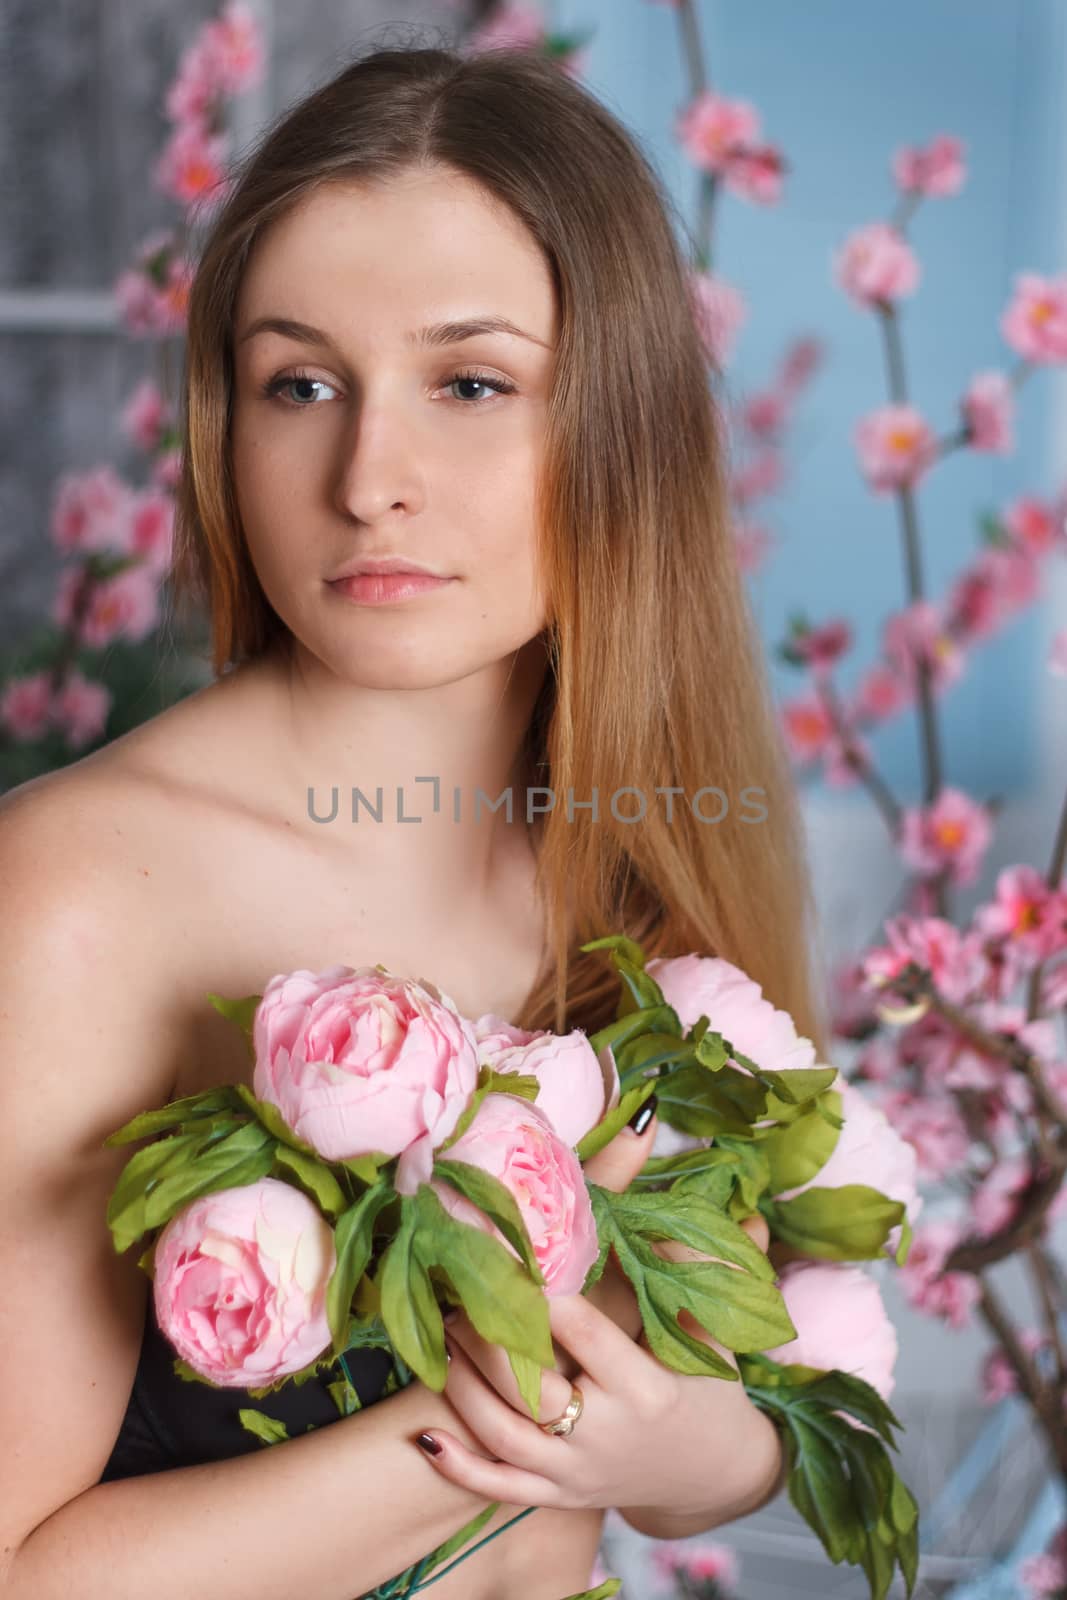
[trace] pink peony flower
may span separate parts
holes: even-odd
[[[988,371],[976,375],[963,396],[961,410],[969,447],[977,451],[991,453],[1008,453],[1015,447],[1012,426],[1015,408],[1014,388],[1009,378],[1000,371]]]
[[[945,1260],[962,1237],[959,1225],[947,1219],[937,1219],[916,1230],[907,1261],[899,1270],[899,1279],[909,1303],[922,1312],[945,1319],[953,1328],[960,1329],[968,1323],[980,1296],[980,1286],[974,1274],[956,1272],[942,1273]]]
[[[185,1361],[197,1372],[219,1386],[258,1388],[307,1367],[332,1343],[325,1303],[327,1283],[337,1261],[333,1233],[316,1204],[293,1185],[264,1176],[254,1183],[204,1195],[177,1213],[159,1234],[154,1259],[154,1302],[158,1325]]]
[[[908,865],[925,874],[934,874],[947,867],[951,883],[966,885],[976,878],[992,838],[992,823],[986,808],[958,789],[946,786],[931,806],[907,808],[903,816],[899,846],[901,857]]]
[[[963,158],[965,143],[955,136],[938,135],[925,147],[902,147],[893,156],[892,169],[895,180],[902,191],[930,197],[954,196],[960,189],[966,176]]]
[[[843,1126],[828,1160],[810,1180],[778,1195],[776,1199],[785,1201],[810,1189],[835,1189],[854,1184],[866,1185],[903,1204],[909,1221],[914,1225],[923,1203],[917,1189],[917,1159],[915,1150],[891,1125],[884,1111],[857,1087],[839,1075],[832,1086],[841,1095]],[[891,1231],[886,1243],[887,1252],[894,1255],[900,1243],[901,1229],[900,1224]]]
[[[801,1262],[785,1265],[778,1284],[798,1337],[765,1353],[772,1359],[783,1364],[797,1363],[827,1370],[836,1369],[864,1379],[887,1401],[892,1391],[898,1347],[897,1333],[886,1312],[877,1281],[859,1266],[851,1263]]]
[[[434,1149],[452,1133],[477,1084],[477,1049],[472,1024],[460,1015],[452,1000],[427,980],[402,979],[379,966],[358,968],[336,965],[318,974],[302,969],[270,978],[256,1011],[253,1029],[255,1056],[253,1085],[256,1096],[275,1105],[290,1128],[327,1160],[336,1161],[376,1153],[400,1157],[395,1183],[400,1192],[411,1193],[430,1176]]]
[[[708,360],[720,369],[724,369],[732,355],[737,336],[747,317],[746,301],[740,291],[718,276],[695,271],[690,273],[688,281],[690,294],[698,330]]]
[[[488,1064],[500,1073],[533,1074],[541,1085],[535,1102],[567,1144],[575,1146],[619,1099],[618,1074],[610,1048],[597,1055],[583,1030],[575,1029],[563,1037],[549,1030],[525,1031],[488,1012],[474,1022],[479,1065]]]
[[[930,427],[914,407],[890,405],[882,408],[860,419],[854,431],[854,438],[862,470],[873,493],[886,493],[915,485],[936,461],[938,452],[937,441]]]
[[[674,958],[654,958],[646,963],[646,969],[659,985],[667,1003],[675,1009],[684,1030],[692,1029],[703,1013],[709,1017],[711,1029],[722,1034],[732,1045],[766,1072],[810,1068],[815,1064],[815,1048],[810,1040],[798,1035],[790,1016],[763,997],[761,986],[725,959],[692,954]]]
[[[548,1117],[535,1105],[516,1096],[494,1092],[484,1097],[469,1127],[445,1153],[446,1159],[478,1166],[507,1186],[518,1204],[549,1296],[579,1294],[599,1251],[596,1227],[580,1163],[573,1149],[558,1135]],[[433,1179],[433,1186],[446,1209],[457,1219],[493,1233],[498,1232],[484,1213],[442,1180]]]
[[[1001,318],[1000,331],[1010,347],[1029,362],[1048,364],[1067,360],[1067,275],[1056,279],[1047,279],[1031,272],[1016,275],[1013,297]]]
[[[43,737],[52,725],[52,710],[51,674],[47,671],[41,671],[33,674],[10,679],[0,690],[0,725],[18,742],[33,742]]]
[[[920,279],[920,267],[914,252],[898,229],[886,222],[875,222],[853,232],[834,256],[835,282],[859,305],[870,308],[888,305],[914,291]]]
[[[71,669],[53,701],[53,719],[63,732],[69,744],[76,749],[96,740],[103,735],[113,699],[111,693],[104,684],[88,680],[76,669]]]

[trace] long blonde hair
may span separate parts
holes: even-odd
[[[554,275],[561,328],[538,493],[540,547],[549,598],[548,669],[523,750],[531,782],[551,788],[557,801],[537,830],[538,882],[548,929],[545,962],[517,1024],[592,1031],[613,1017],[619,978],[602,953],[581,953],[581,943],[615,931],[641,941],[648,955],[719,954],[744,969],[826,1057],[827,1035],[813,969],[815,917],[799,805],[737,556],[726,490],[726,443],[670,206],[648,161],[620,123],[579,83],[534,51],[502,50],[467,56],[444,48],[382,48],[357,59],[285,114],[242,163],[206,239],[191,290],[182,400],[185,444],[171,579],[178,605],[205,604],[210,614],[214,672],[263,653],[285,630],[258,583],[238,518],[229,448],[234,308],[243,270],[262,231],[317,184],[388,179],[419,163],[456,168],[509,206],[538,242]],[[566,807],[594,798],[600,813]]]

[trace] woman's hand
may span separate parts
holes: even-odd
[[[447,1322],[450,1361],[445,1393],[458,1415],[495,1460],[475,1453],[439,1426],[419,1441],[439,1472],[485,1498],[515,1505],[636,1508],[629,1521],[660,1511],[674,1529],[695,1516],[703,1528],[745,1513],[759,1503],[775,1480],[781,1457],[776,1429],[750,1401],[740,1382],[679,1374],[653,1356],[644,1340],[636,1297],[620,1270],[610,1263],[591,1296],[556,1297],[548,1302],[551,1331],[560,1354],[556,1369],[543,1371],[539,1422],[560,1416],[570,1400],[572,1379],[581,1388],[585,1407],[571,1435],[561,1438],[545,1434],[525,1408],[504,1352],[481,1338],[462,1313]],[[586,1166],[588,1175],[604,1187],[623,1190],[650,1154],[655,1119],[639,1137],[626,1130]],[[736,1359],[683,1312],[683,1326],[737,1367]],[[657,1247],[666,1258],[681,1260],[714,1259],[667,1240]],[[741,1226],[766,1250],[767,1224],[757,1216]]]

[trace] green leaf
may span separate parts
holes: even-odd
[[[320,1159],[313,1146],[298,1137],[285,1121],[280,1111],[272,1102],[258,1100],[251,1088],[244,1084],[236,1084],[236,1090],[244,1104],[258,1121],[280,1142],[304,1154]]]
[[[302,1190],[318,1203],[321,1210],[332,1219],[338,1217],[348,1203],[346,1195],[329,1167],[319,1159],[283,1144],[278,1144],[275,1150],[275,1162],[295,1175]]]
[[[483,1169],[471,1164],[452,1160],[435,1160],[433,1168],[434,1174],[448,1183],[489,1218],[523,1259],[535,1283],[540,1284],[544,1282],[528,1232],[515,1198],[501,1181]]]
[[[615,1578],[609,1578],[596,1588],[592,1589],[567,1597],[567,1600],[607,1600],[618,1593],[621,1588],[621,1579]]]
[[[521,1264],[498,1240],[478,1227],[459,1222],[447,1213],[430,1185],[421,1185],[415,1199],[418,1218],[418,1252],[426,1267],[441,1268],[474,1327],[487,1340],[526,1357],[540,1369],[555,1366],[546,1297]],[[536,1389],[529,1385],[521,1390],[532,1416],[538,1415],[540,1378],[538,1370]]]
[[[881,1255],[888,1235],[905,1216],[904,1203],[890,1200],[878,1191],[865,1185],[851,1184],[833,1188],[813,1187],[787,1201],[766,1201],[763,1209],[772,1233],[782,1240],[809,1255],[828,1260],[852,1260],[875,1259]]]
[[[809,1183],[825,1165],[831,1156],[840,1136],[838,1131],[820,1113],[817,1101],[806,1106],[792,1121],[769,1130],[759,1137],[759,1143],[768,1164],[771,1193],[776,1194]]]
[[[675,1034],[682,1040],[683,1031],[677,1013],[664,1002],[627,1012],[589,1036],[589,1043],[597,1054],[607,1046],[614,1055],[629,1041],[647,1033],[660,1032]]]
[[[765,1116],[766,1094],[756,1079],[733,1068],[723,1067],[717,1071],[696,1065],[684,1067],[670,1073],[656,1085],[661,1118],[681,1131],[701,1137],[717,1137],[724,1134],[742,1138],[751,1137],[753,1125]]]
[[[334,1238],[337,1260],[326,1289],[326,1310],[335,1356],[349,1348],[349,1319],[355,1290],[367,1267],[372,1253],[374,1223],[381,1209],[393,1196],[389,1186],[382,1184],[368,1190],[340,1216],[336,1225]]]
[[[242,1427],[259,1438],[266,1446],[289,1439],[290,1435],[284,1424],[279,1420],[272,1418],[253,1408],[241,1408],[238,1412],[238,1419]]]
[[[262,995],[251,995],[238,999],[231,999],[211,993],[207,997],[212,1006],[222,1015],[237,1025],[244,1035],[254,1057],[252,1046],[254,1015],[262,999]]]
[[[416,1248],[418,1208],[414,1197],[403,1196],[400,1228],[383,1255],[377,1278],[381,1296],[381,1315],[395,1348],[417,1377],[428,1387],[438,1392],[444,1388],[447,1374],[447,1360],[442,1319],[425,1261]]]
[[[379,1169],[394,1158],[383,1152],[375,1152],[361,1156],[342,1159],[338,1164],[368,1185],[374,1185],[379,1177]]]
[[[187,1121],[209,1116],[225,1110],[239,1110],[242,1102],[233,1087],[224,1086],[170,1102],[160,1108],[140,1113],[105,1138],[103,1145],[113,1147],[148,1136],[153,1136]]]
[[[618,1103],[596,1124],[583,1136],[576,1148],[577,1157],[583,1163],[606,1146],[629,1121],[636,1111],[651,1095],[657,1088],[656,1079],[649,1079],[635,1085],[623,1093]]]
[[[702,1208],[693,1194],[615,1194],[591,1184],[589,1188],[601,1242],[610,1244],[637,1297],[649,1345],[661,1361],[684,1373],[709,1373],[736,1380],[734,1368],[712,1348],[682,1328],[677,1315],[684,1308],[709,1335],[732,1351],[767,1349],[797,1337],[778,1288],[769,1280],[774,1272],[762,1251],[738,1228],[743,1247],[732,1232],[734,1225],[721,1213],[713,1223],[714,1207]],[[744,1264],[737,1268],[717,1262],[680,1262],[667,1260],[653,1249],[649,1239],[674,1237],[697,1248],[730,1256]]]
[[[634,1080],[673,1064],[691,1061],[694,1056],[693,1048],[675,1033],[659,1031],[647,1031],[615,1048],[614,1054],[622,1088],[629,1088]]]
[[[699,1146],[693,1149],[666,1156],[651,1157],[631,1181],[630,1192],[638,1185],[669,1186],[673,1180],[700,1180],[699,1191],[720,1208],[725,1209],[737,1178],[740,1162],[735,1152],[716,1147]]]
[[[531,1101],[535,1100],[540,1089],[539,1082],[535,1074],[500,1073],[486,1063],[479,1067],[477,1083],[470,1099],[451,1134],[436,1148],[441,1152],[451,1147],[469,1128],[487,1094],[495,1092],[507,1093]]]
[[[829,1066],[804,1069],[792,1069],[781,1071],[758,1071],[762,1082],[770,1088],[779,1099],[788,1105],[802,1105],[812,1101],[827,1091],[838,1076],[837,1068]]]
[[[327,1386],[340,1415],[344,1417],[354,1414],[362,1408],[357,1391],[346,1379],[341,1379]]]

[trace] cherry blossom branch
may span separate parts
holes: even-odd
[[[998,1297],[987,1278],[980,1276],[980,1309],[984,1318],[1002,1346],[1017,1375],[1021,1389],[1037,1414],[1045,1433],[1059,1472],[1067,1481],[1067,1431],[1063,1428],[1058,1390],[1052,1391],[1044,1384],[1033,1361],[1023,1346]]]
[[[877,807],[885,819],[890,832],[895,839],[899,833],[903,809],[885,782],[855,744],[848,729],[842,708],[833,685],[827,677],[816,681],[816,692],[820,697],[841,743],[845,762],[856,774],[858,779],[868,790]]]
[[[693,0],[680,0],[676,9],[680,32],[683,64],[688,74],[690,100],[696,100],[708,92],[710,86],[705,53],[700,34],[699,22]],[[695,229],[696,251],[703,270],[711,271],[713,255],[714,212],[718,191],[718,179],[716,174],[706,171],[701,173],[698,196],[698,208]]]
[[[1048,1335],[1055,1359],[1056,1369],[1056,1386],[1061,1394],[1067,1394],[1067,1360],[1061,1327],[1061,1313],[1056,1301],[1056,1289],[1050,1270],[1044,1247],[1040,1241],[1036,1240],[1027,1246],[1026,1252],[1042,1309]]]

